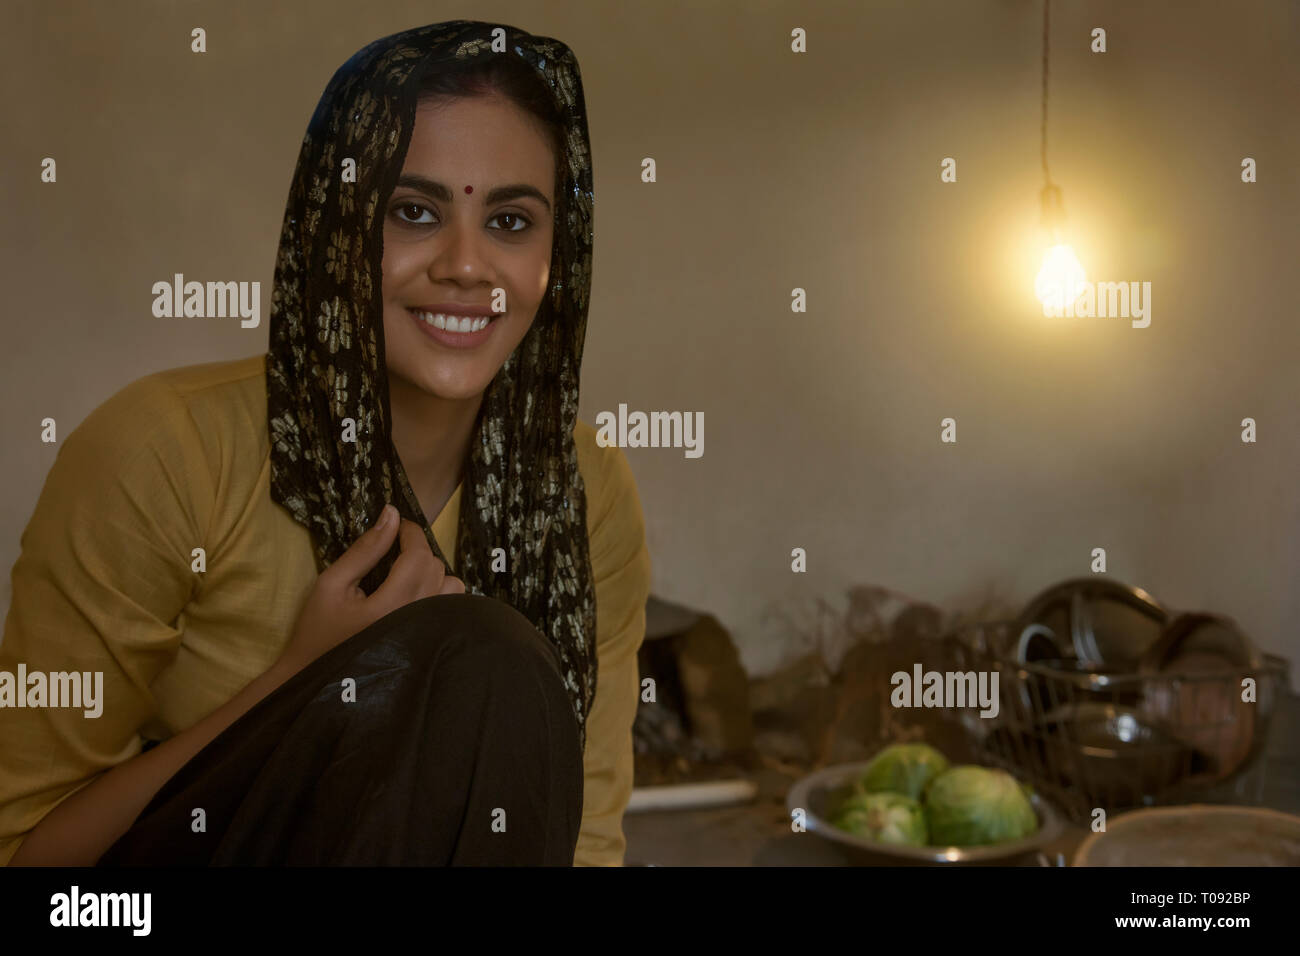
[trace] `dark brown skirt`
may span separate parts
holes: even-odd
[[[132,826],[99,860],[99,866],[164,865],[572,865],[582,813],[583,769],[576,724],[552,646],[527,618],[503,602],[480,595],[441,595],[407,604],[335,647],[269,695],[204,748],[163,786]],[[344,699],[347,678],[355,681],[354,701]]]

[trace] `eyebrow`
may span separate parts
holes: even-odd
[[[519,198],[533,198],[541,202],[549,213],[552,206],[543,193],[532,185],[520,183],[497,186],[488,191],[485,197],[485,204],[490,205]],[[417,174],[402,174],[397,181],[397,186],[413,188],[423,192],[438,200],[449,203],[453,201],[452,191],[446,185]]]

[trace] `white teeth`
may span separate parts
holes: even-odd
[[[485,316],[475,317],[438,314],[415,310],[411,310],[421,319],[439,329],[456,332],[465,333],[477,331],[485,327],[491,319]]]

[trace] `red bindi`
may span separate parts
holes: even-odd
[[[473,189],[473,187],[469,185],[468,184],[465,188],[465,193],[468,194],[472,193]]]

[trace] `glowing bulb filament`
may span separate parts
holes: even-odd
[[[1044,255],[1042,266],[1036,278],[1034,286],[1035,295],[1043,305],[1045,314],[1060,314],[1073,304],[1082,293],[1086,284],[1086,273],[1069,245],[1055,245],[1048,249]]]

